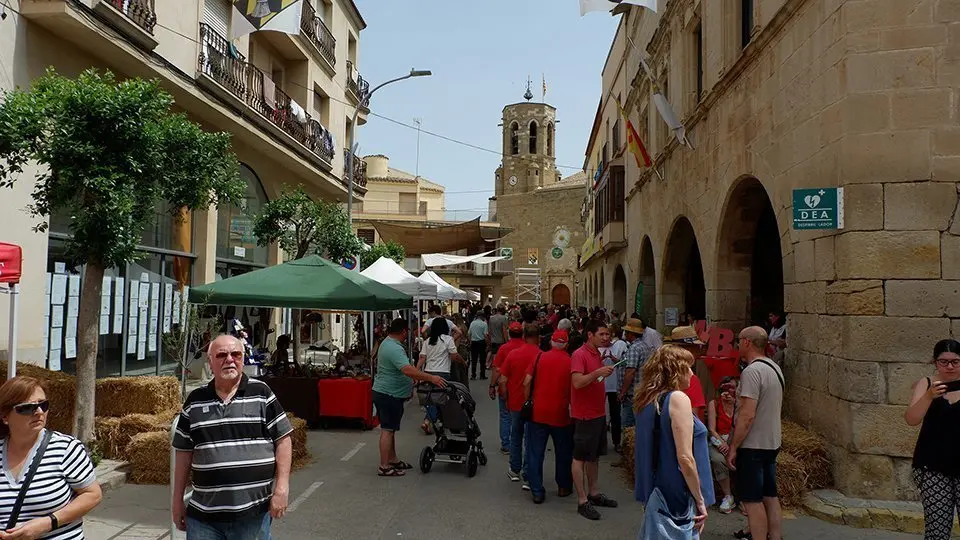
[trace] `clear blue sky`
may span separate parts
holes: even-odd
[[[494,172],[500,162],[501,138],[500,122],[503,105],[522,101],[528,75],[533,81],[534,102],[541,99],[541,75],[545,76],[548,88],[546,101],[558,109],[556,152],[558,164],[577,168],[559,168],[564,177],[582,168],[585,148],[601,91],[600,76],[619,18],[600,12],[580,18],[578,0],[483,0],[479,1],[401,0],[355,0],[369,27],[361,33],[358,66],[362,75],[374,85],[407,72],[412,67],[432,70],[434,76],[403,81],[379,90],[370,104],[373,112],[412,126],[414,118],[422,118],[422,129],[497,151],[497,155],[421,134],[419,175],[446,186],[448,219],[466,220],[481,215],[486,219],[487,200],[494,192]],[[371,115],[367,124],[357,129],[361,155],[382,154],[390,157],[390,166],[415,173],[417,131]]]

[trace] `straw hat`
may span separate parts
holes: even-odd
[[[642,320],[635,318],[631,318],[627,320],[622,329],[625,331],[638,335],[644,334],[644,329],[642,326]]]
[[[673,329],[669,338],[665,338],[664,341],[679,343],[686,343],[702,345],[704,344],[700,339],[694,327],[690,326],[680,326]]]

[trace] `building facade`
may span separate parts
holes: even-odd
[[[954,262],[960,257],[960,232],[955,225],[960,177],[960,30],[956,2],[909,0],[721,0],[660,0],[658,14],[634,7],[621,21],[604,70],[599,126],[614,125],[619,114],[610,102],[617,94],[654,159],[654,168],[639,168],[629,152],[623,160],[625,247],[592,256],[580,268],[589,301],[613,305],[625,289],[627,304],[637,300],[663,330],[679,313],[735,329],[765,320],[767,311],[784,308],[788,314],[787,415],[825,436],[831,445],[836,486],[850,496],[884,499],[915,499],[909,464],[917,432],[902,421],[913,383],[930,372],[931,349],[938,340],[958,334],[960,306]],[[844,188],[845,221],[842,230],[798,230],[793,227],[793,189]],[[682,146],[656,111],[651,83],[640,67],[640,54],[647,56],[658,86],[676,111],[694,148]],[[596,128],[588,150],[588,169],[612,169],[595,150],[614,140],[615,134]],[[594,220],[599,194],[591,190],[584,215]],[[619,144],[627,139],[620,123]]]
[[[508,105],[503,110],[503,159],[495,174],[495,195],[490,200],[491,219],[510,231],[500,241],[499,246],[512,256],[513,274],[503,278],[501,284],[503,293],[510,301],[572,304],[576,287],[577,249],[583,240],[582,228],[579,222],[580,198],[585,176],[580,172],[564,179],[557,169],[555,153],[556,109],[548,104],[529,102],[532,97],[528,89],[527,102]]]
[[[155,218],[142,235],[141,258],[125,267],[109,269],[101,315],[99,375],[171,372],[177,359],[173,351],[164,351],[164,337],[176,326],[187,288],[281,262],[277,247],[260,248],[252,234],[252,217],[285,187],[301,185],[315,198],[345,201],[347,196],[344,168],[348,123],[369,89],[357,70],[359,35],[366,25],[353,0],[307,0],[288,9],[303,9],[299,35],[262,30],[230,41],[232,4],[226,0],[184,0],[172,3],[142,0],[15,0],[0,26],[0,89],[26,88],[51,65],[60,75],[73,76],[90,67],[114,72],[119,79],[136,77],[155,79],[175,98],[175,107],[210,131],[229,131],[248,189],[244,204],[172,217],[167,208],[157,208]],[[70,233],[69,219],[52,215],[49,234],[33,232],[36,221],[23,210],[31,203],[32,179],[37,168],[30,168],[0,199],[0,211],[6,218],[0,240],[22,245],[25,253],[19,340],[19,358],[55,369],[74,369],[76,290],[83,278],[83,268],[65,268],[60,257]],[[222,315],[242,320],[251,330],[255,344],[263,345],[275,312],[245,308],[227,308]],[[7,327],[7,297],[0,298],[0,327]],[[358,160],[358,201],[363,196],[362,162]],[[7,348],[5,332],[0,338],[0,349]],[[362,108],[359,123],[366,122]]]

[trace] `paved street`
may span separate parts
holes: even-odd
[[[290,514],[274,526],[274,536],[279,539],[462,539],[519,538],[560,539],[635,538],[643,513],[616,469],[609,466],[609,459],[601,465],[601,484],[606,492],[620,501],[620,508],[603,511],[603,519],[597,523],[586,520],[576,514],[575,498],[560,499],[550,494],[552,463],[545,465],[549,498],[542,506],[534,506],[528,494],[506,478],[507,458],[497,453],[496,404],[485,398],[480,400],[478,415],[491,462],[472,479],[466,477],[465,468],[437,463],[427,476],[415,469],[402,478],[381,478],[376,476],[378,431],[311,431],[309,441],[315,460],[310,467],[293,474]],[[168,537],[168,487],[128,485],[108,493],[100,507],[84,522],[87,537],[95,540],[156,539]],[[915,538],[909,535],[837,526],[799,515],[786,521],[786,538],[898,539]],[[410,402],[399,439],[400,457],[414,463],[423,445],[432,439],[416,429],[423,416],[414,402]],[[745,518],[711,512],[706,539],[732,538],[732,533],[743,526]],[[481,381],[475,387],[486,388]]]

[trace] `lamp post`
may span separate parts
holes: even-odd
[[[346,165],[348,170],[348,199],[347,210],[349,223],[352,225],[352,216],[354,182],[354,161],[357,148],[355,141],[355,133],[358,116],[361,110],[368,107],[372,96],[376,91],[385,86],[396,82],[415,77],[431,76],[432,72],[428,70],[419,70],[411,69],[409,73],[403,76],[389,80],[375,87],[362,97],[360,102],[356,108],[352,120],[349,137],[349,150],[348,161]]]

